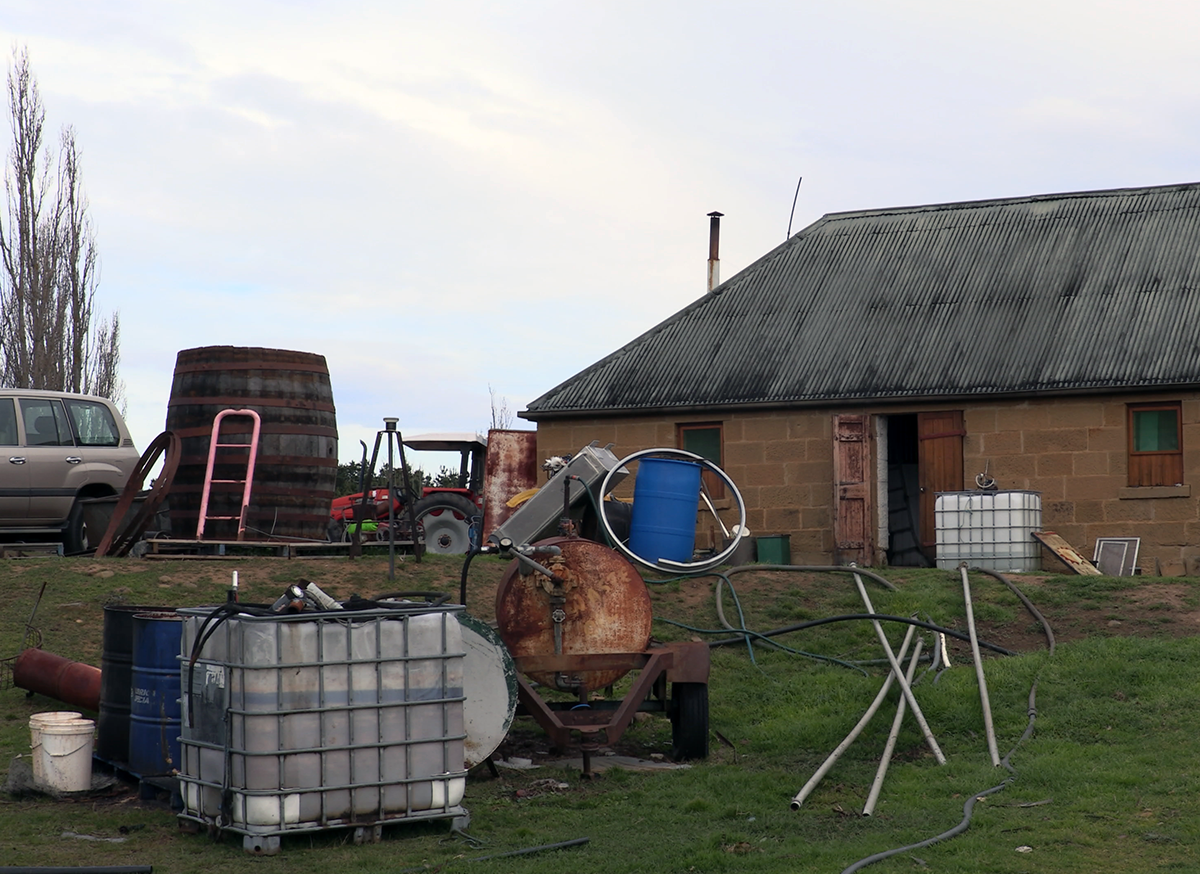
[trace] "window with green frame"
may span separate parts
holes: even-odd
[[[723,431],[721,423],[689,423],[678,425],[678,447],[707,459],[723,469]],[[717,499],[725,497],[725,486],[720,477],[710,471],[704,471],[703,479],[711,497]]]
[[[1128,485],[1133,486],[1170,486],[1183,484],[1182,421],[1180,401],[1151,404],[1132,404],[1128,406]]]

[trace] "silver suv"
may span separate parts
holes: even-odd
[[[98,541],[103,532],[89,534],[81,501],[120,493],[141,457],[117,408],[109,399],[62,392],[0,388],[0,459],[7,458],[7,464],[0,460],[0,535],[5,536],[61,532],[66,553],[85,552]]]

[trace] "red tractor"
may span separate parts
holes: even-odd
[[[487,439],[475,434],[463,433],[433,433],[403,439],[405,447],[417,451],[459,452],[460,464],[454,486],[424,487],[413,508],[417,524],[421,531],[427,551],[442,554],[465,554],[471,546],[473,531],[477,533],[482,515],[482,493]],[[390,502],[388,488],[368,489],[364,508],[364,492],[335,498],[331,508],[331,518],[334,525],[349,537],[356,522],[363,522],[363,533],[373,529],[376,539],[388,540],[389,503],[396,530],[396,541],[412,542],[407,505],[407,490],[397,487]]]

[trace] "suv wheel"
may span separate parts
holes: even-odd
[[[83,505],[77,498],[72,507],[64,532],[64,549],[67,554],[86,553],[90,548],[88,527],[84,518]]]

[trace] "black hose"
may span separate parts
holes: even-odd
[[[763,632],[756,632],[758,636],[769,637],[801,630],[835,622],[855,620],[872,620],[898,622],[941,633],[963,641],[969,641],[969,635],[958,631],[908,617],[893,616],[884,614],[863,613],[859,614],[849,614],[807,621]],[[1019,654],[999,646],[980,640],[979,645],[1002,655],[1011,656]],[[744,642],[744,637],[737,637],[708,642],[709,648]]]
[[[151,874],[153,866],[7,866],[0,866],[0,874]]]
[[[852,874],[871,864],[902,853],[922,848],[955,836],[966,831],[969,827],[973,809],[976,803],[984,797],[1004,789],[1013,778],[1009,778],[1000,784],[973,795],[965,802],[963,809],[963,818],[956,826],[938,835],[916,843],[881,852],[857,861],[843,870],[840,874]]]
[[[416,874],[420,872],[436,871],[453,861],[473,862],[525,855],[579,846],[586,844],[591,840],[586,837],[552,844],[542,845],[516,850],[465,859],[455,858],[434,866],[420,866],[401,869],[395,874]]]
[[[986,574],[1002,582],[1021,602],[1031,614],[1041,625],[1048,642],[1049,655],[1054,655],[1056,645],[1053,632],[1047,620],[1025,594],[1018,589],[1013,583],[1000,573],[989,569],[975,567],[968,570]]]
[[[753,564],[737,566],[724,572],[728,575],[745,572],[766,571],[834,572],[856,574],[874,580],[890,591],[896,591],[895,586],[883,577],[863,568],[851,566],[812,566],[790,565]]]
[[[467,554],[461,571],[460,588],[460,603],[465,609],[466,605],[467,587],[468,574],[469,568],[474,557],[480,553],[479,547],[472,547]]]
[[[153,866],[51,866],[47,867],[39,866],[0,866],[0,874],[151,874]]]
[[[583,845],[589,843],[589,838],[585,837],[557,843],[537,846],[518,850],[471,858],[464,861],[473,862],[537,853]]]

